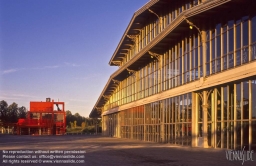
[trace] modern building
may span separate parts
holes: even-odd
[[[166,143],[195,147],[234,149],[256,149],[256,0],[151,0],[135,12],[116,49],[110,60],[110,66],[120,66],[110,77],[91,112],[89,117],[102,117],[103,135],[108,136]]]
[[[64,106],[64,102],[55,102],[49,98],[48,99],[47,97],[46,102],[30,102],[30,111],[27,112],[27,118],[25,119],[19,119],[17,123],[17,134],[20,135],[62,135],[66,133],[66,118]]]

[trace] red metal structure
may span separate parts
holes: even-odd
[[[46,102],[30,102],[30,111],[28,111],[26,119],[19,119],[17,123],[17,134],[20,135],[61,135],[65,134],[66,130],[66,118],[64,106],[64,102],[55,102],[49,98],[48,99],[47,97]]]

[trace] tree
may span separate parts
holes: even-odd
[[[17,123],[19,117],[20,118],[26,118],[27,111],[25,107],[24,106],[20,107],[17,106],[19,105],[14,102],[10,105],[8,107],[8,103],[6,101],[2,100],[1,102],[0,100],[0,118],[2,122],[7,123]]]
[[[8,122],[12,123],[16,123],[18,120],[18,103],[17,105],[14,101],[10,106],[9,104],[8,110],[8,114],[7,112],[8,118]]]
[[[72,111],[67,110],[66,113],[66,124],[70,127],[72,128],[74,126],[71,126],[71,122],[75,121],[74,120],[74,117],[71,112]]]
[[[8,108],[8,103],[6,101],[2,100],[1,102],[0,100],[0,119],[4,122],[8,121],[8,114],[7,116]]]
[[[82,122],[81,126],[83,130],[86,126],[85,123],[86,122]]]
[[[77,126],[77,121],[74,121],[74,128],[78,127]]]
[[[77,120],[77,126],[81,126],[81,125],[83,121],[83,117],[82,116],[81,117],[79,113],[75,113],[74,117],[75,117],[76,122]]]
[[[68,116],[72,115],[71,111],[67,110],[66,112],[66,116]]]
[[[21,118],[26,118],[27,112],[26,108],[23,106],[21,107],[19,107],[18,110],[18,117]]]
[[[74,128],[74,126],[73,122],[69,122],[70,126],[70,128]]]
[[[71,111],[67,110],[66,113],[66,121],[67,125],[71,127],[70,124],[70,122],[72,122],[76,121],[76,126],[81,126],[82,124],[82,122],[86,121],[84,120],[86,119],[79,114],[80,113],[74,113],[76,114],[72,115]]]

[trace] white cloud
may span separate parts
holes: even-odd
[[[12,96],[21,97],[33,97],[31,98],[35,97],[35,96],[24,94],[12,94]]]
[[[47,66],[32,68],[23,68],[9,69],[2,71],[1,74],[8,74],[16,72],[23,70],[37,70],[52,69],[58,68],[61,66],[57,65],[52,65],[54,66]]]
[[[8,69],[1,72],[0,73],[3,74],[7,74],[16,72],[22,70],[41,70],[52,69],[56,69],[62,67],[78,67],[82,65],[77,65],[79,64],[65,62],[64,64],[66,65],[58,65],[44,66],[40,67],[28,68],[20,68]]]
[[[33,96],[28,94],[19,93],[15,93],[12,91],[4,91],[6,92],[2,91],[0,97],[3,99],[19,99],[30,98],[34,98],[37,96]]]
[[[7,74],[12,73],[18,71],[18,69],[7,69],[9,70],[5,70],[1,73],[3,74]]]
[[[76,67],[78,67],[82,65],[77,65],[79,64],[65,62],[66,67],[67,66]]]
[[[39,70],[46,69],[53,69],[61,67],[58,65],[55,65],[51,66],[46,66],[34,68],[31,69],[41,69]]]
[[[12,91],[0,91],[0,100],[5,100],[9,105],[14,102],[18,104],[18,106],[26,106],[24,107],[29,108],[29,101],[31,101],[31,99],[35,99],[36,97],[29,94],[16,92],[11,90]]]

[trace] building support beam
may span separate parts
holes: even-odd
[[[116,84],[120,84],[120,81],[113,79],[111,80]]]
[[[199,97],[201,98],[202,104],[201,106],[203,111],[203,121],[202,119],[203,125],[202,123],[203,130],[202,128],[203,146],[204,148],[208,148],[209,147],[208,144],[208,110],[210,107],[208,103],[209,97],[212,92],[212,90],[205,90],[200,93],[198,93]]]
[[[146,141],[146,107],[144,104],[143,109],[144,109],[143,112],[144,114],[143,123],[144,121],[143,126],[143,134],[144,132],[143,136],[144,136],[143,140]]]
[[[117,66],[120,67],[121,66],[121,62],[119,61],[113,61],[112,63]]]
[[[155,58],[159,61],[160,60],[160,56],[162,55],[155,53],[154,53],[150,51],[148,51],[148,52],[152,59]]]
[[[191,146],[194,147],[198,146],[198,142],[197,144],[198,138],[198,119],[197,121],[198,113],[198,95],[196,93],[192,92],[192,110],[191,114],[192,112],[191,127],[191,134],[192,136],[191,140],[192,138]]]
[[[158,18],[160,27],[160,33],[162,29],[162,17],[161,17],[152,10],[150,9],[148,9],[149,12],[153,14]]]
[[[163,107],[163,101],[161,101],[160,104],[161,106],[159,107],[163,109],[160,109],[161,112],[160,113],[161,117],[160,122],[160,141],[161,143],[165,143],[166,142],[165,137],[165,129],[164,124],[165,126],[164,122],[165,118],[165,113],[164,109],[166,109],[164,105]]]

